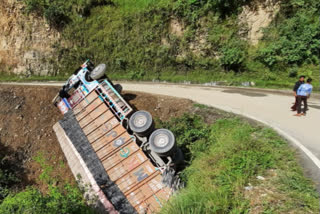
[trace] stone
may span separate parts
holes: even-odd
[[[253,188],[253,186],[246,186],[245,189],[247,191],[251,191]]]

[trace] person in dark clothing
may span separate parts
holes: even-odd
[[[305,80],[304,82],[305,77],[306,76],[302,75],[299,77],[299,81],[296,82],[293,89],[294,94],[295,98],[295,102],[293,106],[291,108],[292,111],[296,111],[297,109],[298,98],[297,95],[297,91],[302,84],[304,84]]]
[[[313,87],[311,84],[312,80],[313,79],[309,78],[306,84],[302,84],[299,88],[297,92],[297,114],[293,115],[296,116],[302,116],[300,115],[306,116],[306,111],[308,107],[307,100],[308,99],[309,99],[312,92]],[[303,111],[301,106],[302,102],[304,103],[304,106]]]

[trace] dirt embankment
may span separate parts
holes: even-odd
[[[51,98],[58,92],[56,88],[35,87],[1,86],[0,91],[0,145],[9,151],[7,155],[13,160],[22,165],[22,170],[18,173],[22,180],[22,185],[42,185],[38,178],[42,171],[41,166],[33,159],[41,155],[51,162],[55,169],[54,175],[68,179],[72,178],[72,175],[67,167],[60,167],[65,160],[54,133],[52,129],[53,124],[59,120],[61,116],[54,106],[50,104]]]
[[[45,191],[46,187],[39,178],[43,170],[38,162],[33,159],[40,156],[45,158],[47,162],[54,167],[52,175],[60,180],[73,181],[73,176],[67,164],[52,127],[62,116],[58,110],[50,102],[59,89],[55,87],[6,86],[3,84],[0,88],[0,149],[5,152],[9,159],[13,159],[19,167],[19,174],[22,181],[22,187],[28,185],[35,185],[41,190]],[[167,120],[173,117],[181,116],[183,113],[193,111],[194,107],[192,101],[163,96],[158,96],[142,93],[123,92],[124,98],[136,109],[149,111],[154,117],[163,120]]]

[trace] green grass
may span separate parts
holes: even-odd
[[[86,202],[83,196],[84,190],[90,190],[89,187],[85,186],[81,180],[79,180],[80,188],[73,182],[73,184],[68,183],[67,179],[53,174],[53,170],[59,170],[62,163],[60,162],[59,166],[55,165],[56,158],[50,160],[41,153],[33,158],[39,165],[39,170],[41,170],[41,174],[38,179],[42,182],[42,187],[36,185],[37,181],[33,181],[34,185],[32,186],[23,186],[22,182],[24,176],[26,176],[19,160],[17,160],[19,153],[14,152],[9,148],[0,143],[0,213],[3,214],[57,214],[55,213],[64,214],[91,214],[96,213]]]
[[[247,73],[221,72],[199,71],[192,71],[184,73],[171,71],[165,71],[167,72],[162,72],[160,76],[152,72],[145,72],[144,75],[136,75],[135,76],[136,72],[113,72],[109,74],[110,78],[114,80],[126,80],[149,81],[155,81],[153,80],[165,81],[175,83],[180,83],[189,82],[195,84],[202,84],[212,82],[220,81],[225,82],[225,85],[232,86],[242,86],[242,83],[247,82],[254,82],[256,87],[261,88],[284,89],[292,89],[294,84],[298,78],[296,77],[291,78],[284,74],[283,73],[262,75],[257,73]],[[316,67],[312,73],[307,77],[313,78],[313,85],[315,91],[319,91],[319,76],[316,72]]]
[[[47,76],[27,76],[21,75],[9,74],[4,72],[0,72],[0,82],[21,82],[40,81],[66,81],[69,77],[69,75]]]
[[[122,10],[126,12],[133,13],[141,12],[142,11],[146,10],[150,7],[156,7],[161,5],[165,5],[170,3],[170,0],[137,0],[133,1],[129,0],[113,0],[114,4]]]
[[[188,165],[181,175],[187,186],[183,189],[166,204],[161,213],[189,214],[216,213],[249,213],[251,209],[259,208],[262,213],[319,213],[319,196],[311,182],[303,176],[301,168],[297,162],[295,153],[282,138],[273,131],[262,127],[255,127],[236,118],[222,119],[211,125],[206,125],[200,117],[187,115],[160,125],[171,129],[177,137],[177,142],[186,155]],[[250,183],[261,191],[249,196],[244,187]],[[255,178],[259,175],[265,177],[266,181],[260,181]],[[276,176],[269,176],[271,171],[276,172]],[[267,196],[262,196],[263,192]]]
[[[152,81],[156,80],[169,82],[174,83],[184,83],[189,82],[193,84],[201,84],[220,81],[224,84],[228,86],[242,86],[242,83],[247,82],[254,82],[256,88],[284,89],[292,89],[294,84],[297,80],[297,77],[290,78],[282,73],[262,76],[258,74],[254,73],[243,73],[239,74],[231,72],[221,72],[199,71],[192,71],[184,73],[171,71],[162,72],[160,76],[153,72],[139,72],[130,71],[126,72],[111,72],[107,74],[112,80],[117,81],[127,81],[125,80],[134,81]],[[68,74],[56,76],[30,76],[28,77],[3,73],[0,72],[0,82],[11,82],[9,81],[17,82],[40,81],[65,81],[69,78]],[[314,68],[314,72],[309,76],[314,80],[312,84],[314,87],[314,91],[319,91],[319,75],[316,74],[316,68]]]

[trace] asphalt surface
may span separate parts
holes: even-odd
[[[293,116],[295,112],[289,111],[295,98],[287,91],[268,90],[220,87],[208,87],[197,85],[180,85],[168,84],[146,83],[140,83],[122,82],[123,90],[145,92],[155,94],[172,96],[176,97],[189,99],[201,104],[203,104],[244,116],[255,120],[271,127],[288,140],[294,146],[299,150],[301,160],[307,175],[311,177],[316,183],[320,192],[320,131],[319,127],[320,121],[320,101],[317,95],[309,99],[309,109],[307,116],[297,117]],[[63,83],[17,83],[27,85],[42,85],[61,86]]]

